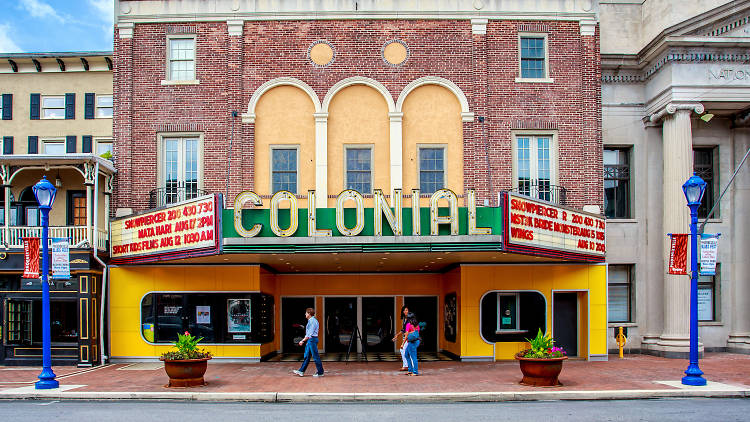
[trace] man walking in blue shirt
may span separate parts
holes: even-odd
[[[322,377],[324,374],[324,370],[318,351],[318,342],[319,324],[317,320],[314,316],[316,311],[312,308],[306,308],[306,317],[308,321],[306,325],[306,336],[298,343],[301,347],[306,341],[307,343],[305,346],[304,359],[302,365],[299,370],[294,370],[293,373],[301,377],[304,375],[310,360],[310,356],[312,355],[318,372],[312,376],[317,377]]]

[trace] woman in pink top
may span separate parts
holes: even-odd
[[[408,371],[407,375],[418,376],[417,348],[421,341],[420,337],[413,341],[409,341],[409,336],[411,333],[416,331],[418,333],[420,329],[414,313],[409,313],[407,317],[407,323],[405,329],[405,334],[404,339],[406,360],[408,364]]]

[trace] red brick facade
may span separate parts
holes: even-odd
[[[242,36],[229,36],[226,22],[175,24],[158,23],[136,24],[131,38],[120,38],[116,28],[114,54],[115,118],[115,157],[118,170],[113,208],[125,207],[140,211],[148,206],[149,192],[157,186],[157,133],[164,131],[196,131],[204,133],[203,188],[211,192],[225,192],[230,132],[234,122],[234,143],[229,186],[230,198],[240,191],[253,188],[254,125],[231,117],[231,111],[246,112],[251,95],[263,83],[278,77],[293,77],[308,83],[322,99],[332,85],[351,76],[365,76],[384,84],[395,100],[408,83],[423,76],[440,76],[458,85],[468,98],[470,111],[476,114],[473,122],[464,122],[464,187],[476,189],[480,199],[488,197],[486,154],[489,145],[491,196],[512,186],[512,129],[554,129],[558,131],[558,184],[568,189],[568,204],[578,208],[590,204],[602,206],[602,156],[599,36],[581,35],[578,21],[523,22],[519,21],[489,21],[486,34],[473,34],[470,20],[375,20],[245,21]],[[166,77],[166,35],[177,30],[197,33],[196,76],[200,85],[163,86],[160,82]],[[555,83],[517,83],[519,30],[548,33],[549,75]],[[386,41],[394,39],[405,41],[411,55],[402,66],[390,66],[382,60],[381,49]],[[306,53],[312,42],[324,39],[336,48],[335,62],[325,67],[313,66]]]

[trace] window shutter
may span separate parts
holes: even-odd
[[[91,153],[92,151],[92,136],[90,135],[86,135],[82,136],[82,152],[85,153]]]
[[[75,119],[75,93],[65,93],[65,119]]]
[[[11,136],[6,136],[4,137],[3,138],[3,154],[8,155],[13,154],[13,137]]]
[[[66,153],[76,153],[76,149],[77,137],[75,136],[66,136]]]
[[[85,93],[85,119],[95,119],[95,93]]]
[[[2,120],[12,120],[12,94],[2,94]]]
[[[30,96],[30,119],[35,120],[40,120],[40,94],[31,93]]]
[[[28,136],[28,153],[31,154],[37,154],[38,152],[38,136]]]

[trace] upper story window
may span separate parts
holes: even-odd
[[[168,38],[168,79],[172,81],[186,81],[195,80],[195,37],[180,37],[178,38]]]
[[[111,138],[105,138],[101,139],[96,139],[96,154],[99,156],[110,159],[113,153],[113,143]]]
[[[693,147],[694,161],[694,172],[706,182],[706,189],[701,203],[698,209],[698,218],[705,219],[717,198],[716,195],[719,190],[718,163],[718,147]],[[719,218],[719,206],[718,203],[711,217],[714,218]]]
[[[158,201],[157,206],[174,203],[180,201],[194,198],[200,195],[201,174],[200,163],[201,159],[200,142],[199,137],[163,137],[162,152],[162,194]]]
[[[113,95],[96,95],[96,118],[113,118]]]
[[[283,190],[296,194],[297,190],[297,148],[272,148],[271,153],[271,158],[272,184],[271,189],[272,193]]]
[[[423,147],[419,149],[419,183],[421,192],[427,194],[431,194],[444,187],[445,173],[445,160],[444,155],[445,149],[442,147]]]
[[[42,154],[53,155],[62,155],[66,153],[66,145],[64,140],[60,139],[51,139],[47,140],[42,140]]]
[[[43,96],[41,104],[42,110],[42,118],[47,119],[64,119],[66,110],[65,103],[66,105],[65,96]]]
[[[605,207],[604,205],[606,218],[630,218],[630,164],[629,162],[630,150],[626,148],[605,148],[603,152],[604,185]]]
[[[372,193],[372,148],[368,147],[350,147],[345,149],[345,161],[346,165],[345,169],[346,175],[345,179],[346,183],[346,189],[352,189],[360,193],[365,194]]]
[[[521,34],[519,40],[519,58],[520,64],[519,77],[516,81],[532,80],[547,82],[553,82],[549,77],[548,67],[547,40],[547,34]]]
[[[558,203],[564,203],[564,191],[557,186],[556,175],[557,162],[554,145],[554,135],[517,135],[513,146],[514,152],[514,186],[520,194],[547,201]]]
[[[2,99],[0,102],[0,116],[2,116],[2,120],[12,120],[12,102],[13,94],[2,94]]]

